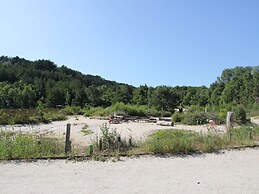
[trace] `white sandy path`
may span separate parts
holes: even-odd
[[[93,161],[79,162],[75,163],[71,161],[67,162],[63,160],[59,161],[40,161],[32,163],[14,163],[0,164],[0,193],[42,193],[54,194],[63,193],[84,193],[91,194],[104,193],[108,194],[125,193],[139,194],[168,193],[223,193],[230,194],[249,193],[253,194],[259,192],[259,149],[246,149],[239,151],[229,151],[219,154],[206,154],[201,156],[173,157],[163,158],[147,156],[134,159],[123,158],[123,162],[97,162]]]
[[[115,130],[121,134],[122,139],[126,139],[132,136],[133,140],[140,140],[144,139],[149,135],[153,133],[154,131],[164,129],[172,129],[172,130],[176,129],[191,130],[199,132],[207,132],[207,125],[196,126],[178,125],[172,127],[168,126],[160,126],[154,123],[147,123],[131,122],[119,124],[113,124],[109,125],[107,120],[102,120],[92,119],[81,116],[71,116],[68,120],[64,121],[59,121],[50,123],[50,124],[31,125],[0,126],[1,130],[9,130],[13,127],[15,131],[18,131],[34,133],[36,132],[41,133],[53,133],[58,136],[63,136],[64,138],[67,123],[71,123],[71,139],[73,144],[87,145],[91,143],[92,141],[96,140],[96,136],[100,135],[101,133],[99,128],[102,124],[107,123],[110,128]],[[93,134],[85,136],[81,133],[82,128],[86,123],[89,127]],[[221,131],[225,131],[225,126],[216,126]]]

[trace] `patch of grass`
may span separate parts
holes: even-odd
[[[120,134],[116,133],[116,129],[110,129],[108,125],[104,124],[100,126],[101,133],[100,135],[93,144],[87,147],[86,150],[86,154],[91,156],[94,160],[99,160],[100,156],[104,156],[107,158],[113,157],[117,160],[121,159],[120,158],[120,154],[124,154],[130,153],[135,146],[133,144],[121,139]]]
[[[64,150],[64,146],[62,142],[58,139],[57,138],[43,137],[36,137],[30,134],[16,134],[12,132],[0,132],[0,159],[4,159],[21,158],[25,159],[27,158],[46,157],[59,156],[63,155]]]
[[[83,110],[84,112],[84,116],[88,117],[91,116],[108,116],[113,115],[114,112],[121,112],[127,115],[134,116],[138,116],[142,117],[147,116],[158,116],[156,117],[164,116],[169,117],[173,114],[171,112],[163,111],[158,111],[156,108],[145,105],[139,105],[125,104],[121,102],[118,102],[106,108],[102,107],[87,107]]]
[[[176,154],[187,154],[197,152],[212,152],[224,148],[239,146],[246,146],[255,145],[259,138],[259,127],[251,129],[252,128],[243,128],[235,129],[231,131],[231,135],[229,134],[223,134],[221,135],[209,133],[210,134],[204,134],[190,131],[178,130],[162,130],[157,132],[150,137],[147,141],[142,144],[142,149],[156,154],[163,154],[167,153]],[[252,139],[250,139],[250,133],[252,133]]]
[[[37,109],[0,109],[0,125],[17,124],[32,124],[47,123],[52,121],[65,120],[67,119],[66,115],[59,109],[44,109],[39,112]]]
[[[100,154],[101,155],[96,155],[92,157],[95,161],[100,161],[105,162],[106,161],[106,157],[104,157],[104,156]]]
[[[89,129],[89,127],[86,123],[82,128],[81,132],[85,135],[84,136],[94,133]]]
[[[83,115],[84,113],[82,108],[81,107],[73,106],[66,106],[63,110],[62,108],[62,113],[66,115]]]

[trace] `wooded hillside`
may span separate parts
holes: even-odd
[[[208,88],[204,86],[198,87],[185,86],[181,87],[178,86],[174,87],[167,86],[149,87],[145,85],[138,87],[106,80],[98,76],[89,75],[85,75],[64,66],[58,67],[54,62],[47,60],[30,61],[19,57],[10,57],[2,56],[0,59],[0,108],[34,108],[43,103],[47,107],[55,107],[58,105],[64,106],[69,105],[84,107],[88,106],[95,107],[99,106],[106,107],[119,102],[126,104],[146,105],[160,110],[172,112],[176,107],[193,105],[204,106],[217,106],[227,104],[241,104],[247,107],[259,104],[259,66],[251,67],[239,67],[224,70],[221,76]]]

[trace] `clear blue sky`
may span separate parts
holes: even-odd
[[[58,66],[65,65],[70,68],[80,71],[85,74],[99,75],[106,79],[130,84],[136,86],[147,84],[148,86],[167,85],[173,86],[180,85],[202,86],[212,84],[225,68],[231,68],[237,66],[254,66],[259,64],[259,0],[253,0],[72,0],[0,0],[0,55],[23,57],[30,60],[47,59],[54,61]]]

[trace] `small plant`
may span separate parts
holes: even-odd
[[[100,161],[105,162],[106,160],[106,158],[102,155],[96,155],[92,157],[94,158],[93,159],[96,161]]]
[[[88,146],[87,145],[86,151],[86,155],[88,155],[92,156],[93,155],[94,147],[92,144]]]
[[[127,153],[133,148],[132,141],[129,143],[126,142],[126,140],[122,140],[120,136],[116,131],[115,129],[110,129],[108,125],[106,124],[104,124],[100,126],[101,134],[96,140],[97,141],[93,143],[93,158],[98,157],[101,155],[105,155],[111,157],[115,157],[116,161],[120,159],[120,154],[123,153]],[[89,153],[89,148],[86,149],[87,153]]]
[[[94,133],[89,129],[89,127],[86,123],[82,128],[81,132],[85,135],[84,136]]]
[[[117,147],[117,140],[116,142],[118,135],[118,134],[114,129],[112,132],[106,123],[100,126],[101,133],[100,140],[102,143],[102,148],[104,151],[113,150]]]

